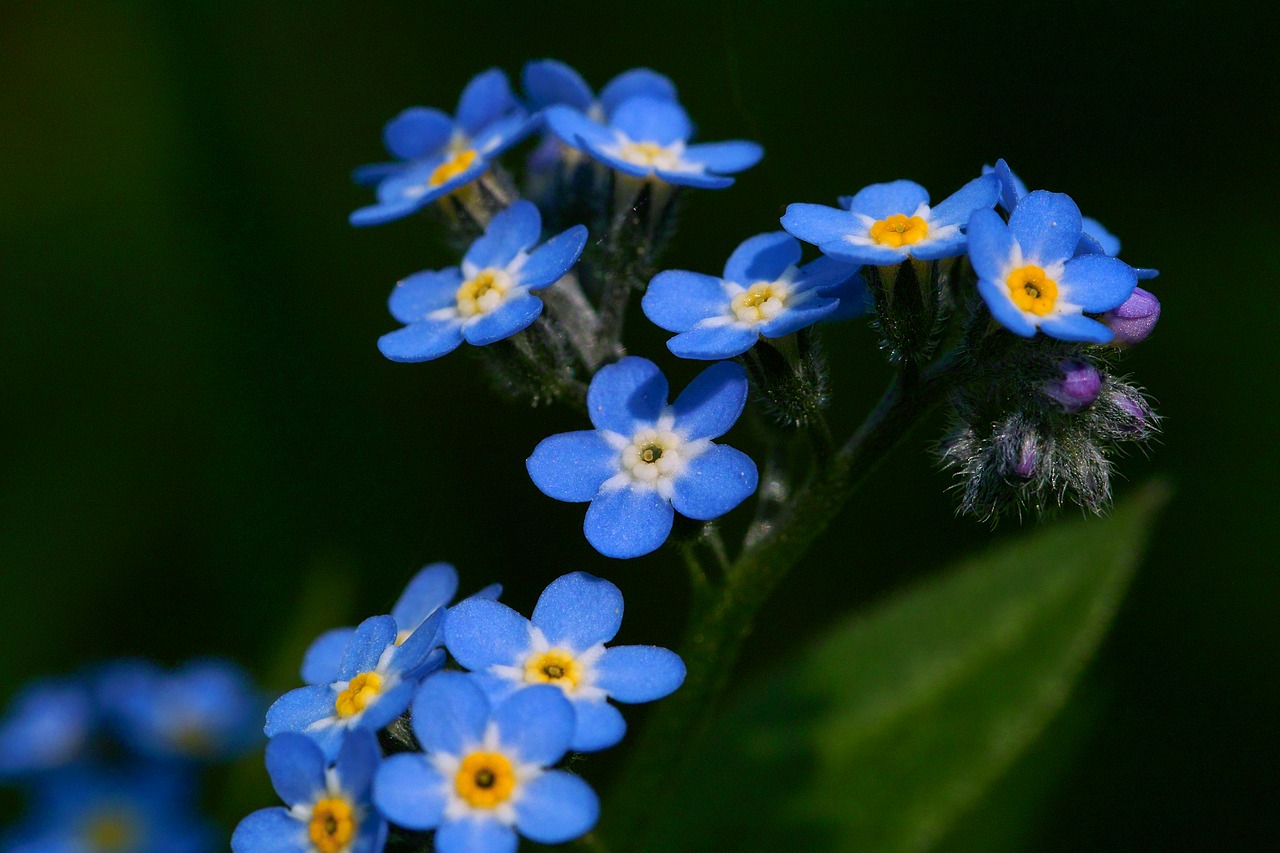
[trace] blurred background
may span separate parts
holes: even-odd
[[[494,64],[516,76],[526,59],[553,57],[574,64],[595,87],[629,66],[649,65],[673,77],[703,139],[751,138],[764,143],[767,158],[729,190],[692,196],[666,266],[716,271],[741,238],[773,228],[788,201],[830,201],[871,182],[909,176],[943,197],[1002,155],[1031,186],[1065,191],[1124,240],[1124,259],[1163,270],[1152,286],[1165,305],[1158,331],[1123,362],[1159,402],[1167,434],[1151,455],[1121,461],[1120,494],[1156,474],[1170,477],[1177,491],[1112,634],[1062,716],[943,846],[990,850],[994,825],[1007,849],[1236,849],[1278,832],[1280,573],[1272,524],[1277,476],[1275,346],[1277,67],[1268,32],[1247,8],[1184,3],[1116,4],[654,2],[358,4],[72,3],[8,4],[0,13],[0,318],[3,449],[0,473],[0,702],[27,678],[126,653],[172,662],[203,653],[241,659],[275,692],[293,686],[300,652],[315,631],[387,610],[414,569],[431,560],[454,561],[467,591],[501,580],[511,604],[526,611],[547,581],[577,568],[611,578],[628,598],[622,642],[677,643],[685,610],[685,576],[667,555],[614,563],[590,550],[579,531],[583,507],[546,500],[527,479],[522,462],[541,437],[586,424],[568,410],[519,411],[490,394],[477,363],[462,352],[430,365],[396,366],[378,355],[375,337],[393,328],[384,299],[398,277],[454,262],[422,217],[357,232],[345,217],[370,196],[347,181],[353,165],[382,159],[381,124],[409,104],[451,108],[468,78]],[[930,453],[941,420],[913,436],[868,484],[824,542],[791,577],[746,654],[744,668],[761,667],[854,608],[1015,530],[959,519]],[[838,431],[848,432],[876,398],[889,373],[862,323],[828,330]],[[697,369],[670,358],[636,311],[631,351],[657,358],[679,388]],[[275,803],[258,769],[245,808]],[[588,773],[608,776],[607,757]]]

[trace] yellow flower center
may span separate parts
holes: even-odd
[[[621,157],[629,162],[639,165],[653,166],[658,164],[658,160],[667,152],[663,146],[650,142],[633,142],[622,146]]]
[[[308,829],[311,842],[322,853],[337,853],[350,845],[358,828],[358,821],[353,807],[346,799],[335,797],[318,800],[314,807]]]
[[[745,291],[733,297],[730,307],[736,319],[741,322],[752,323],[764,322],[776,316],[784,310],[788,294],[786,286],[775,282],[758,282],[753,284]]]
[[[466,756],[461,763],[455,777],[454,783],[457,794],[472,807],[491,808],[501,804],[511,796],[516,784],[515,773],[511,763],[504,755],[494,752],[475,752]]]
[[[1007,283],[1012,301],[1019,309],[1044,317],[1053,310],[1058,294],[1057,283],[1046,275],[1045,270],[1039,266],[1027,265],[1014,270],[1008,276]]]
[[[501,304],[506,293],[511,287],[511,280],[505,271],[498,269],[484,269],[473,278],[464,282],[456,291],[456,305],[458,313],[461,317],[470,317],[489,312]]]
[[[926,237],[929,229],[927,223],[919,216],[908,217],[904,214],[895,214],[876,222],[870,228],[870,237],[879,244],[896,248],[917,243]]]
[[[467,171],[478,157],[477,151],[469,148],[464,148],[452,154],[449,158],[434,169],[429,179],[429,184],[434,187],[439,186]]]
[[[106,814],[93,819],[87,826],[85,837],[91,849],[105,853],[117,853],[131,849],[137,840],[137,829],[133,821],[125,814]]]
[[[382,677],[378,673],[370,671],[356,675],[348,684],[347,688],[340,692],[335,702],[335,709],[338,716],[342,718],[349,718],[362,712],[379,697],[382,691]]]
[[[582,668],[573,655],[562,649],[557,648],[529,656],[525,664],[525,679],[526,683],[545,684],[554,684],[570,691],[576,688],[582,677]],[[651,462],[661,457],[661,448],[645,448],[641,455],[652,451],[653,459],[647,460]]]

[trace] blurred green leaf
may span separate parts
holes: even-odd
[[[1166,499],[1166,490],[1156,484],[1126,501],[1106,520],[1087,519],[1048,527],[971,559],[846,622],[748,690],[704,742],[695,744],[651,850],[758,849],[904,851],[928,849],[994,783],[1055,715],[1110,624],[1141,555],[1154,515]]]

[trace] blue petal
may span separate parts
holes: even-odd
[[[1000,193],[1000,180],[994,175],[987,174],[973,179],[947,198],[932,208],[930,218],[931,227],[940,227],[953,224],[963,226],[968,222],[972,213],[978,210],[993,208]]]
[[[872,184],[862,189],[849,199],[849,210],[854,213],[868,216],[875,220],[882,220],[893,214],[913,215],[921,204],[928,204],[929,194],[923,186],[908,180],[897,180],[891,182]],[[801,235],[801,239],[808,239]]]
[[[596,685],[607,692],[611,698],[624,703],[638,703],[654,701],[672,693],[682,685],[687,669],[679,656],[668,649],[654,646],[632,645],[611,647],[595,665]]]
[[[517,278],[519,284],[534,290],[553,284],[574,266],[585,247],[588,236],[587,227],[580,225],[575,225],[552,238],[532,252],[520,267]]]
[[[603,699],[573,701],[576,720],[574,735],[569,748],[575,752],[594,752],[614,746],[622,740],[626,732],[626,721],[618,709]]]
[[[747,239],[736,248],[727,261],[724,270],[724,279],[746,287],[760,281],[772,282],[779,278],[787,269],[799,263],[802,251],[799,241],[784,230],[757,235]]]
[[[537,243],[541,235],[541,218],[537,206],[526,200],[519,200],[493,217],[482,236],[473,242],[467,252],[464,261],[480,269],[491,268],[506,269],[507,265],[521,252],[526,251]]]
[[[623,598],[619,588],[610,582],[583,572],[575,572],[556,579],[541,593],[531,618],[532,625],[542,630],[548,641],[554,646],[565,646],[575,653],[583,652],[598,643],[606,643],[615,636],[621,625],[623,614]]]
[[[1024,197],[1010,217],[1008,225],[1021,248],[1027,263],[1043,266],[1071,258],[1081,234],[1081,217],[1077,205],[1065,194],[1037,190]]]
[[[1108,327],[1097,321],[1080,314],[1058,315],[1045,319],[1040,325],[1040,330],[1052,337],[1066,341],[1103,344],[1110,342],[1115,335]]]
[[[386,179],[401,173],[406,170],[406,164],[401,162],[390,162],[388,163],[377,163],[367,164],[354,168],[351,177],[353,182],[362,186],[374,186]]]
[[[949,237],[928,240],[910,247],[910,255],[919,260],[930,261],[959,256],[965,254],[967,246],[967,237],[963,234],[956,234]]]
[[[557,500],[573,502],[589,501],[595,497],[603,483],[619,471],[619,452],[612,447],[593,429],[553,435],[540,442],[526,462],[527,471],[537,488],[545,494]]]
[[[1112,256],[1117,256],[1121,249],[1121,241],[1097,220],[1091,217],[1082,217],[1082,228],[1084,232],[1098,243],[1103,253]]]
[[[786,310],[759,328],[760,335],[770,338],[783,337],[831,316],[838,309],[840,302],[836,299],[816,297],[806,300],[798,307]]]
[[[399,683],[390,689],[383,692],[361,713],[360,717],[352,722],[351,726],[370,731],[378,731],[390,724],[410,707],[418,681],[411,679]],[[351,739],[352,734],[347,734],[342,740],[343,744]],[[326,746],[324,739],[320,737],[321,746]],[[443,653],[439,662],[443,665]],[[342,727],[332,727],[340,731]],[[334,750],[326,748],[332,754]]]
[[[441,822],[445,805],[445,780],[423,755],[418,753],[402,753],[388,757],[378,769],[374,783],[373,802],[379,812],[395,824],[414,830],[434,829]]]
[[[430,615],[450,602],[456,593],[458,585],[458,575],[456,569],[448,563],[438,562],[424,567],[410,580],[391,611],[391,616],[395,619],[398,631],[415,630]]]
[[[659,273],[651,280],[642,300],[642,308],[646,316],[659,327],[671,332],[684,332],[706,318],[727,314],[730,300],[726,294],[721,280],[712,276],[684,270],[668,270]]]
[[[386,649],[394,643],[397,633],[395,620],[389,614],[367,618],[357,628],[355,634],[347,648],[340,669],[339,676],[340,680],[348,680],[361,673],[373,670]]]
[[[312,724],[335,714],[335,694],[332,688],[325,686],[308,686],[289,691],[274,702],[267,711],[264,731],[270,738],[285,732],[300,732],[305,730]]]
[[[1008,330],[1023,337],[1033,337],[1037,327],[1009,298],[1006,285],[988,278],[980,278],[977,283],[977,288],[993,317]]]
[[[696,144],[686,148],[683,155],[684,160],[699,164],[708,171],[720,174],[733,174],[752,167],[760,161],[764,154],[763,148],[756,143],[743,140],[732,140],[720,142]]]
[[[473,148],[483,156],[479,159],[490,161],[496,158],[503,152],[521,141],[541,125],[541,118],[528,116],[522,111],[518,111],[492,123],[472,141]]]
[[[301,668],[301,677],[306,684],[317,686],[328,685],[340,680],[339,673],[344,653],[347,645],[355,633],[355,628],[345,627],[330,630],[318,637],[305,652]]]
[[[382,224],[403,218],[414,213],[434,199],[425,197],[417,199],[406,199],[390,202],[379,202],[375,204],[360,208],[350,214],[349,219],[350,224],[357,227],[361,227]]]
[[[1087,233],[1082,232],[1080,238],[1072,255],[1100,254],[1105,255],[1106,253],[1102,246],[1097,240]]]
[[[686,186],[703,189],[722,189],[730,186],[735,182],[732,178],[717,176],[705,173],[682,171],[671,171],[660,169],[654,169],[653,174],[670,184],[677,186]]]
[[[858,275],[860,267],[828,256],[823,255],[800,267],[799,274],[795,282],[797,290],[806,291],[813,290],[824,296],[840,296],[848,293],[851,286],[858,289],[866,288]]]
[[[675,417],[675,428],[691,440],[703,438],[715,438],[727,432],[736,422],[744,409],[748,391],[748,383],[745,370],[734,362],[721,362],[705,369],[692,381],[678,397],[671,408]]]
[[[636,96],[623,101],[610,115],[611,125],[620,130],[634,142],[650,142],[665,146],[677,141],[685,141],[692,133],[692,125],[683,108],[677,102],[646,96]]]
[[[443,623],[444,609],[442,605],[429,614],[395,649],[388,665],[390,670],[400,673],[405,678],[420,678],[429,671],[434,670],[441,661],[434,661],[430,659],[440,643],[440,630]]]
[[[588,391],[588,410],[593,426],[600,430],[610,430],[629,437],[640,427],[651,425],[662,413],[666,407],[669,388],[666,378],[654,362],[639,357],[627,356],[615,363],[601,368],[592,379]]]
[[[675,101],[677,97],[676,87],[669,78],[648,68],[635,68],[621,73],[608,82],[601,91],[599,98],[600,104],[606,115],[610,116],[623,102],[638,96]]]
[[[1153,279],[1159,276],[1159,270],[1147,268],[1134,268],[1136,278],[1140,281]]]
[[[519,832],[533,841],[545,844],[559,844],[579,837],[594,827],[598,819],[600,806],[597,795],[583,779],[566,771],[556,770],[541,775],[524,786],[521,798],[516,805],[516,819]]]
[[[436,853],[516,853],[518,845],[518,837],[513,829],[495,820],[485,819],[462,818],[444,823],[437,831],[433,839],[433,843]]]
[[[544,121],[551,132],[567,145],[576,149],[582,149],[584,144],[592,147],[613,144],[614,135],[601,125],[572,108],[561,106],[554,106],[547,109],[544,114]]]
[[[754,463],[745,453],[723,445],[714,445],[690,462],[684,472],[674,481],[673,507],[685,517],[706,521],[717,518],[731,510],[756,491],[758,483],[758,473]]]
[[[530,648],[529,621],[509,607],[496,601],[472,598],[464,601],[450,609],[445,625],[445,643],[451,655],[465,668],[479,672],[487,671],[492,665],[512,665],[522,660]]]
[[[675,355],[681,358],[701,360],[716,360],[733,358],[751,349],[759,338],[759,332],[754,328],[732,323],[699,324],[667,341],[668,349]]]
[[[522,761],[544,766],[555,764],[567,751],[574,732],[575,720],[573,707],[560,688],[550,685],[535,685],[513,694],[493,710],[492,718],[497,727],[499,740],[503,748],[512,750]]]
[[[417,160],[433,155],[446,145],[452,132],[453,122],[447,115],[435,108],[413,107],[403,111],[385,125],[383,133],[384,143],[389,152],[402,160]]]
[[[780,222],[786,231],[801,240],[816,245],[821,245],[843,239],[848,235],[854,233],[860,226],[849,212],[824,205],[801,203],[789,204]]]
[[[286,732],[272,738],[268,743],[265,752],[265,765],[273,786],[282,801],[291,806],[302,803],[311,803],[319,793],[325,790],[326,759],[319,747],[308,736],[293,732]]]
[[[979,277],[997,281],[1004,277],[1011,263],[1016,247],[1014,236],[996,211],[977,211],[970,221],[968,232],[968,255],[972,265]]]
[[[1012,171],[1004,159],[998,159],[993,170],[1001,185],[1000,196],[1000,204],[1007,213],[1011,213],[1015,209],[1022,198],[1028,194],[1025,185]]]
[[[233,853],[300,853],[311,849],[311,843],[308,837],[306,825],[296,819],[284,808],[276,807],[256,811],[244,818],[235,829],[230,844]],[[82,850],[81,846],[77,844],[65,851]],[[37,849],[44,851],[44,847],[32,847],[32,853]]]
[[[462,336],[471,344],[477,346],[485,346],[512,336],[528,327],[539,317],[543,309],[543,301],[529,292],[507,301],[491,311],[468,321],[461,326]]]
[[[670,534],[674,514],[670,502],[662,498],[656,491],[624,488],[600,494],[590,503],[584,523],[584,532],[589,543],[603,555],[623,559],[638,557],[655,551]]]
[[[844,240],[838,240],[821,244],[820,248],[823,253],[841,261],[861,266],[894,266],[909,259],[912,247],[906,246],[898,248],[880,245],[856,245]]]
[[[455,304],[457,291],[463,280],[459,267],[451,267],[438,271],[421,271],[410,275],[398,282],[387,301],[391,315],[402,323],[409,324],[424,320],[429,313]]]
[[[432,360],[447,354],[457,348],[463,340],[462,324],[454,319],[439,320],[425,320],[384,335],[378,339],[378,349],[389,360],[402,363],[416,363]]]
[[[1119,259],[1103,255],[1085,255],[1074,258],[1066,263],[1060,282],[1061,298],[1073,304],[1080,305],[1084,311],[1094,313],[1104,312],[1120,306],[1132,295],[1138,281],[1132,268]]]
[[[557,104],[564,104],[582,111],[589,110],[594,100],[592,90],[577,71],[563,62],[547,59],[528,62],[522,72],[522,88],[534,107],[538,109]]]
[[[470,136],[476,136],[490,124],[517,106],[511,93],[509,83],[504,72],[496,67],[481,73],[470,80],[461,94],[456,113],[457,124]]]
[[[381,755],[375,734],[369,730],[357,729],[350,732],[346,737],[336,759],[335,768],[342,789],[358,802],[367,802],[374,776],[381,759]]]
[[[412,729],[426,752],[457,756],[481,741],[489,721],[491,708],[483,690],[465,673],[446,671],[432,676],[424,682],[415,695],[412,705]]]

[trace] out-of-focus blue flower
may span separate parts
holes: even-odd
[[[974,211],[993,208],[999,191],[999,182],[993,175],[985,175],[971,181],[936,206],[930,206],[928,191],[916,182],[901,180],[867,186],[853,196],[839,198],[841,208],[802,203],[790,204],[781,220],[784,229],[801,240],[818,246],[825,254],[854,264],[884,266],[895,265],[910,258],[929,261],[961,255],[965,252],[966,239],[963,231]]]
[[[275,790],[288,807],[265,808],[249,815],[240,822],[231,839],[233,853],[379,853],[386,843],[387,823],[371,805],[371,789],[381,756],[373,733],[358,730],[346,738],[332,766],[316,744],[304,736],[288,733],[272,738],[266,749],[266,766]]]
[[[442,853],[511,853],[518,845],[517,833],[541,844],[559,844],[581,836],[595,825],[599,812],[598,798],[584,780],[563,770],[548,769],[562,758],[569,747],[575,724],[573,709],[560,690],[546,685],[519,691],[495,706],[469,674],[445,672],[426,680],[413,701],[412,727],[425,753],[400,753],[384,761],[375,778],[374,804],[394,824],[417,830],[435,829],[434,849]]]
[[[679,333],[666,344],[673,354],[683,358],[714,360],[734,357],[748,351],[760,337],[779,338],[831,317],[840,306],[839,291],[860,311],[865,309],[864,287],[854,264],[827,263],[797,266],[802,251],[798,240],[784,232],[770,232],[747,239],[729,256],[722,278],[684,270],[661,271],[651,281],[641,303],[646,316],[661,328]]]
[[[554,283],[573,267],[586,244],[587,228],[575,225],[533,250],[541,235],[541,218],[536,205],[522,199],[493,217],[484,234],[471,244],[460,267],[416,273],[399,282],[389,299],[391,315],[407,326],[379,338],[378,347],[387,358],[399,362],[421,362],[438,358],[457,348],[464,341],[479,347],[510,337],[532,324],[542,312],[543,302],[533,293]]]
[[[1031,338],[1038,328],[1052,337],[1067,341],[1107,343],[1113,338],[1112,330],[1082,312],[1102,313],[1125,303],[1137,285],[1133,270],[1118,259],[1101,254],[1074,255],[1081,233],[1081,216],[1075,203],[1066,195],[1037,190],[1022,199],[1006,224],[994,210],[975,212],[969,227],[969,257],[979,277],[978,290],[996,320],[1015,334]]]
[[[682,684],[687,670],[679,656],[664,648],[641,645],[605,647],[620,629],[623,613],[623,597],[615,584],[579,571],[556,579],[542,592],[530,621],[500,602],[474,600],[458,605],[445,627],[447,649],[460,664],[474,672],[491,697],[498,700],[517,690],[547,683],[560,688],[575,708],[576,722],[570,749],[583,752],[602,750],[621,741],[627,728],[624,718],[608,699],[626,703],[650,702],[668,695]]]
[[[1122,348],[1135,345],[1146,339],[1153,331],[1161,313],[1161,304],[1153,294],[1138,286],[1124,304],[1104,314],[1100,319],[1115,334],[1110,344]]]
[[[567,502],[590,502],[584,525],[586,539],[604,555],[619,558],[637,557],[654,551],[669,537],[675,512],[697,520],[712,520],[730,511],[755,491],[758,479],[755,463],[741,451],[711,442],[732,428],[744,409],[749,384],[742,366],[724,361],[706,369],[668,406],[668,381],[653,362],[639,357],[627,357],[596,372],[588,389],[588,410],[595,429],[555,435],[541,441],[527,461],[527,469],[536,486],[550,497]]]
[[[537,124],[513,97],[506,75],[496,67],[474,77],[463,90],[454,118],[434,108],[415,107],[404,110],[384,127],[383,138],[387,149],[399,162],[366,165],[354,171],[355,182],[376,187],[377,203],[352,212],[350,222],[358,226],[380,224],[407,216],[480,177],[501,153],[524,138]]]
[[[276,701],[268,710],[265,731],[270,738],[285,732],[302,732],[315,739],[329,758],[336,756],[347,731],[359,728],[376,732],[390,723],[406,709],[419,680],[443,665],[444,655],[437,642],[439,625],[444,613],[437,609],[401,645],[396,643],[398,633],[396,620],[389,615],[372,617],[361,623],[348,643],[335,681],[326,685],[313,685],[292,690]]]
[[[90,692],[81,681],[74,679],[49,679],[35,682],[25,687],[15,695],[0,724],[0,778],[50,770],[64,766],[81,757],[95,727],[97,716]]]
[[[597,120],[570,106],[560,105],[549,107],[544,114],[547,126],[561,141],[617,171],[639,178],[660,180],[675,185],[714,189],[728,187],[734,180],[726,176],[750,168],[762,158],[763,150],[758,144],[741,140],[712,143],[688,144],[694,128],[684,109],[673,99],[638,93],[621,102],[608,114]]]
[[[195,660],[170,673],[144,661],[123,662],[106,668],[99,679],[98,694],[105,716],[113,724],[122,740],[141,754],[155,758],[219,759],[232,757],[255,743],[261,737],[259,723],[265,703],[245,671],[226,660]]]
[[[604,86],[598,98],[580,74],[567,64],[556,60],[546,59],[527,62],[522,72],[522,87],[533,109],[540,110],[557,105],[569,106],[598,121],[607,121],[622,103],[633,97],[641,96],[674,102],[678,99],[675,85],[669,78],[648,68],[636,68],[620,73]]]

